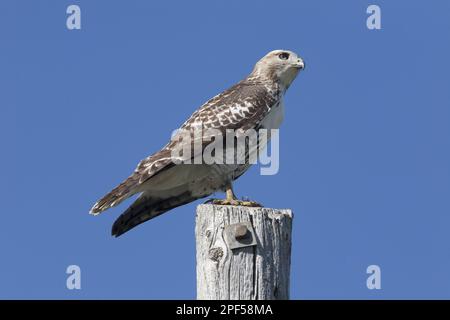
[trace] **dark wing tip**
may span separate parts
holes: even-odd
[[[117,219],[114,223],[112,227],[111,234],[112,236],[116,238],[120,236],[124,233],[125,233],[123,226],[123,220],[121,223],[120,219]]]

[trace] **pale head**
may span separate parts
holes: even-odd
[[[275,50],[270,52],[257,62],[252,73],[252,75],[263,78],[268,78],[281,84],[286,90],[297,75],[299,71],[304,69],[305,65],[303,59],[293,52],[288,50]]]

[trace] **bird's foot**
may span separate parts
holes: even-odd
[[[229,205],[236,206],[255,207],[263,207],[262,205],[254,201],[247,200],[229,199],[209,199],[204,203],[208,203],[216,205]]]

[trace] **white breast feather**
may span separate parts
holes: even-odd
[[[284,118],[284,103],[281,99],[277,106],[274,106],[268,114],[263,120],[261,123],[262,127],[269,130],[272,129],[279,129]]]

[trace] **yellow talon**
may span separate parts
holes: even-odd
[[[236,206],[255,207],[263,207],[262,205],[254,201],[250,201],[238,200],[235,196],[231,187],[230,185],[226,190],[226,199],[212,199],[207,201],[207,203],[211,203],[215,205],[231,205]]]

